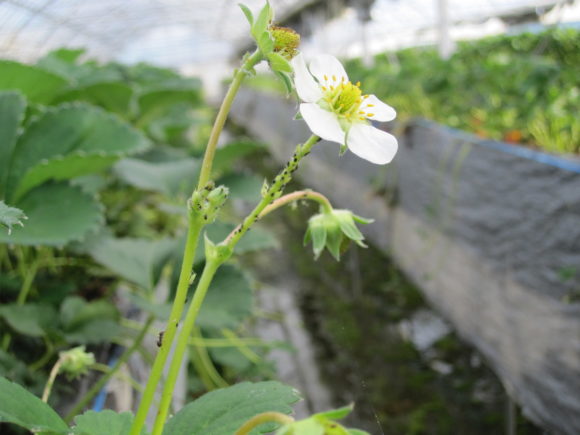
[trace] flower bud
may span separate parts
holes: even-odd
[[[304,240],[305,245],[310,241],[312,241],[315,258],[316,260],[326,247],[336,260],[340,260],[340,254],[346,247],[351,239],[361,247],[366,247],[363,241],[364,237],[357,227],[355,222],[366,224],[371,223],[372,221],[353,214],[350,210],[334,210],[318,214],[310,218],[308,224],[308,228]]]
[[[60,352],[61,370],[68,375],[69,378],[76,378],[87,373],[90,367],[95,364],[94,354],[90,352],[85,352],[85,346],[79,346],[66,351]]]
[[[194,191],[190,199],[189,204],[190,213],[191,213],[204,223],[210,223],[214,221],[219,211],[226,201],[229,194],[228,187],[222,186],[215,187],[212,181],[203,189]]]

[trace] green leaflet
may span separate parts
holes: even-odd
[[[216,435],[232,435],[244,423],[255,415],[265,412],[274,411],[288,414],[292,412],[292,405],[301,398],[295,390],[278,382],[270,381],[256,383],[244,382],[233,386],[208,393],[183,408],[172,418],[166,423],[163,435],[189,435],[193,434]],[[272,432],[278,425],[274,424],[263,424],[258,430],[251,432],[255,434]]]
[[[115,116],[95,107],[84,104],[65,104],[49,110],[38,119],[30,124],[17,141],[12,157],[6,190],[9,198],[17,199],[34,187],[50,179],[67,179],[93,172],[100,171],[122,156],[146,149],[149,144],[145,137]]]
[[[19,385],[12,382],[0,376],[0,421],[12,423],[35,432],[43,431],[58,434],[65,434],[70,430],[66,424],[51,407],[43,402],[37,397],[27,391]]]
[[[181,193],[190,194],[194,186],[198,176],[201,165],[199,160],[191,158],[186,158],[174,161],[164,162],[149,162],[144,160],[132,158],[127,158],[118,162],[114,168],[115,173],[122,179],[129,184],[142,189],[149,190],[171,196],[177,196]]]
[[[211,328],[215,329],[228,328],[234,328],[238,327],[240,323],[251,315],[254,304],[253,292],[249,280],[243,272],[231,265],[225,265],[220,268],[210,286],[197,320],[197,325],[203,328]]]
[[[21,334],[36,337],[41,337],[46,335],[48,329],[56,324],[58,320],[57,314],[52,306],[44,304],[27,304],[23,305],[11,304],[0,305],[0,317],[4,319],[9,326]]]
[[[120,276],[138,285],[145,290],[152,290],[158,282],[162,269],[175,249],[179,241],[171,239],[151,240],[132,238],[117,239],[106,237],[100,237],[88,245],[86,250],[95,260]]]
[[[109,409],[98,412],[92,411],[88,411],[74,418],[75,425],[72,433],[76,435],[125,435],[129,432],[134,416],[129,412],[117,413]]]
[[[86,193],[78,187],[74,187],[64,183],[44,184],[29,192],[13,205],[25,211],[28,219],[24,228],[14,227],[11,234],[0,230],[0,242],[27,245],[41,245],[62,246],[71,241],[80,240],[91,231],[95,232],[103,224],[102,207],[93,196]]]
[[[26,105],[26,101],[20,93],[11,91],[0,92],[0,199],[4,194],[4,188],[10,164],[11,156],[17,139],[18,129],[24,117]]]
[[[58,96],[55,101],[59,103],[77,101],[84,101],[104,108],[109,111],[116,113],[125,119],[129,118],[133,93],[133,89],[126,84],[119,82],[103,82],[86,85],[82,87],[76,87],[69,90]]]
[[[46,104],[51,102],[68,84],[67,80],[60,76],[37,67],[22,64],[17,62],[5,60],[0,60],[0,90],[17,90],[26,96],[29,101],[36,103]]]

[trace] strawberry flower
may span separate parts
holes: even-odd
[[[355,84],[351,83],[342,65],[333,55],[319,55],[307,66],[301,53],[291,60],[294,71],[294,82],[298,95],[303,102],[300,106],[300,113],[312,132],[323,139],[341,144],[344,150],[347,146],[356,155],[374,164],[387,164],[394,158],[398,147],[396,137],[372,126],[368,120],[389,121],[396,117],[396,112],[392,107],[382,102],[374,95],[364,95],[360,88],[360,82]]]

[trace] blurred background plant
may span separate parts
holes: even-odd
[[[467,42],[459,42],[456,52],[447,60],[441,59],[434,47],[404,49],[394,53],[376,55],[373,67],[365,67],[361,59],[349,61],[346,66],[350,76],[362,82],[378,96],[397,108],[399,121],[415,116],[422,116],[452,127],[472,132],[482,137],[537,147],[555,153],[580,153],[580,125],[575,118],[575,113],[580,105],[580,79],[578,73],[580,46],[580,32],[576,29],[552,29],[537,33],[495,36]]]
[[[201,163],[201,156],[211,125],[213,110],[205,103],[199,80],[180,76],[172,70],[141,64],[130,66],[82,59],[83,50],[60,49],[45,56],[34,65],[0,60],[0,123],[2,127],[2,160],[1,200],[27,215],[24,227],[0,228],[0,331],[0,374],[39,394],[60,351],[78,345],[87,345],[106,364],[111,357],[119,358],[111,370],[104,367],[108,379],[137,350],[147,353],[141,346],[145,336],[159,333],[151,329],[153,319],[166,320],[172,294],[164,290],[156,297],[155,288],[174,288],[184,237],[186,209],[182,206],[194,187]],[[270,347],[284,346],[247,336],[254,306],[251,275],[237,266],[227,266],[215,281],[192,341],[194,374],[189,380],[189,390],[196,395],[228,384],[242,377],[260,379],[272,375],[272,367],[261,358]],[[218,150],[214,164],[218,182],[229,185],[232,199],[219,221],[207,228],[211,238],[221,239],[233,228],[237,209],[259,198],[262,180],[235,162],[263,152],[263,145],[242,138],[230,141]],[[256,229],[238,245],[240,253],[277,245],[274,237],[265,230]],[[58,383],[50,399],[56,403],[70,402],[76,391],[72,384]],[[141,309],[149,320],[140,323],[134,309],[121,311],[122,299]],[[85,406],[102,386],[100,382],[79,401]],[[202,248],[195,268],[204,266]]]

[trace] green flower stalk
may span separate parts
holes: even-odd
[[[341,252],[345,250],[350,241],[354,241],[358,245],[366,248],[363,235],[357,227],[355,223],[368,224],[373,222],[373,220],[363,218],[354,214],[349,210],[339,210],[331,209],[330,211],[326,210],[310,218],[304,240],[305,245],[312,241],[313,249],[316,260],[326,247],[336,260],[339,261]]]

